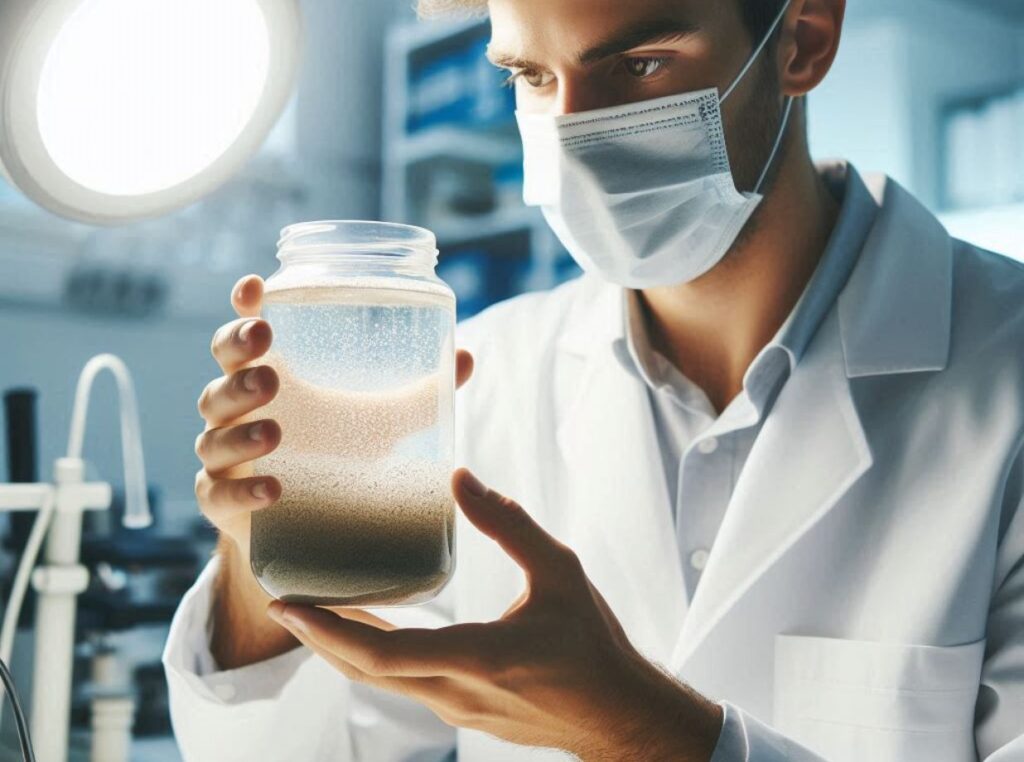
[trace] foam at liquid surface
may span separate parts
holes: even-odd
[[[265,314],[275,332],[274,349],[264,360],[278,371],[282,383],[277,397],[262,413],[282,424],[282,442],[276,451],[256,461],[256,472],[274,475],[283,483],[280,502],[253,515],[251,550],[253,572],[269,593],[284,600],[328,605],[410,603],[432,597],[452,572],[455,510],[450,490],[452,365],[450,302],[431,294],[383,293],[358,289],[312,289],[268,294]]]

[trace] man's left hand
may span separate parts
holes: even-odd
[[[423,704],[450,725],[479,730],[517,744],[562,749],[586,760],[637,759],[709,760],[721,729],[722,710],[639,655],[605,601],[588,579],[576,554],[541,528],[518,503],[485,487],[466,469],[458,469],[453,476],[452,490],[465,515],[479,530],[494,540],[525,572],[527,588],[498,621],[458,624],[438,629],[400,629],[360,609],[326,609],[273,602],[267,612],[307,646],[350,679],[405,695]]]

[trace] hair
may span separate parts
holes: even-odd
[[[756,44],[767,34],[786,0],[738,0],[745,25]]]
[[[768,31],[786,0],[735,0],[739,3],[744,23],[753,39],[759,41]],[[487,11],[487,0],[417,0],[416,8],[419,15],[426,17],[459,15],[464,16],[476,16],[485,15]]]

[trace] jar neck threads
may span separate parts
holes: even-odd
[[[379,269],[398,272],[413,272],[432,271],[437,262],[437,251],[435,236],[426,229],[413,226],[390,223],[363,221],[319,221],[292,225],[283,229],[278,244],[278,258],[283,265],[303,263],[333,269]]]

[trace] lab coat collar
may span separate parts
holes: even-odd
[[[927,209],[896,182],[882,175],[866,175],[863,179],[880,209],[857,262],[837,301],[845,370],[848,378],[897,373],[943,370],[948,362],[952,308],[952,239],[939,222]],[[622,315],[625,308],[626,290],[588,273],[583,278],[572,316],[558,343],[560,350],[587,356],[611,357],[617,340],[623,337]],[[827,174],[845,173],[848,165],[836,162],[819,164],[819,170]]]
[[[881,208],[858,263],[838,301],[841,336],[848,378],[877,375],[942,370],[948,363],[952,315],[952,239],[940,223],[924,206],[893,180],[881,175],[869,175],[864,180]]]

